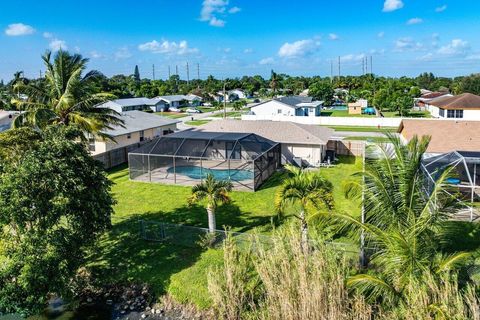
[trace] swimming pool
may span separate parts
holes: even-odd
[[[333,106],[332,109],[332,110],[336,110],[343,111],[348,110],[348,107],[345,105],[335,105],[337,106]]]
[[[207,174],[211,174],[218,180],[231,180],[236,181],[253,180],[253,171],[238,169],[213,169],[203,168],[196,166],[180,166],[175,168],[171,167],[167,169],[167,172],[172,173],[176,172],[177,174],[184,175],[190,178],[199,180],[202,178],[206,178]]]

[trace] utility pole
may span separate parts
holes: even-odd
[[[373,58],[374,57],[370,56],[370,73],[373,74],[373,61],[372,63]]]
[[[338,57],[338,80],[340,80],[341,74],[341,59],[339,55]]]
[[[226,119],[226,107],[227,101],[226,103],[227,99],[226,90],[226,84],[224,80],[223,88],[224,104],[224,119]]]
[[[170,79],[171,75],[170,64],[168,67],[168,79]]]
[[[197,79],[200,80],[200,70],[199,63],[197,63]]]
[[[362,58],[362,75],[366,74],[365,73],[365,58]]]
[[[154,81],[155,79],[155,66],[156,65],[152,64],[152,77]]]
[[[186,65],[187,77],[187,86],[189,83],[189,65],[187,61]]]
[[[368,58],[366,55],[365,60],[365,74],[368,74]]]
[[[41,79],[42,77],[42,70],[39,70],[39,73]]]
[[[176,72],[175,73],[178,77],[178,65],[176,65],[175,68]]]
[[[333,60],[331,60],[330,76],[331,83],[333,83]]]

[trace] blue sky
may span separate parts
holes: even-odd
[[[369,64],[372,55],[374,73],[391,76],[414,76],[427,70],[442,76],[452,76],[480,72],[480,47],[478,35],[480,31],[480,1],[472,0],[339,0],[335,1],[313,0],[282,1],[278,0],[139,0],[135,1],[119,0],[47,1],[25,0],[20,2],[8,1],[0,3],[0,77],[8,81],[16,70],[23,70],[28,77],[37,76],[42,68],[40,56],[46,49],[57,50],[62,47],[90,58],[89,68],[97,69],[108,75],[132,73],[135,65],[139,65],[142,77],[152,78],[152,65],[155,64],[156,78],[167,78],[169,65],[173,74],[177,65],[181,78],[186,78],[186,62],[190,64],[190,78],[197,78],[197,62],[200,67],[201,79],[212,73],[217,78],[259,74],[267,76],[271,70],[294,75],[330,75],[332,59],[334,62],[334,74],[338,74],[338,56],[341,56],[341,73],[355,75],[362,74],[362,62],[366,56]]]

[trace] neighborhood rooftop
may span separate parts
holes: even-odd
[[[465,93],[455,96],[440,97],[429,102],[429,104],[443,109],[467,109],[480,110],[480,96],[469,93]]]
[[[306,96],[286,96],[282,97],[273,99],[275,100],[285,104],[289,105],[293,107],[315,106],[324,103],[321,101],[314,101],[312,97]]]
[[[470,151],[475,152],[480,150],[480,145],[479,122],[475,121],[447,120],[413,120],[403,120],[399,128],[400,133],[408,142],[412,139],[414,135],[420,136],[431,136],[431,140],[427,150],[428,153],[442,153],[454,151]]]
[[[180,122],[179,120],[171,119],[153,114],[140,111],[128,111],[120,114],[119,118],[124,121],[124,127],[120,126],[115,126],[111,129],[104,130],[104,133],[114,137],[130,133],[173,124]]]
[[[314,144],[319,145],[327,144],[334,132],[334,130],[326,127],[312,125],[308,125],[291,122],[286,122],[262,120],[251,121],[245,120],[216,120],[202,126],[197,130],[207,131],[230,132],[239,132],[254,133],[270,140],[282,143],[300,143],[308,145]]]

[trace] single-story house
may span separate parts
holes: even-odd
[[[406,142],[410,141],[414,135],[420,136],[430,136],[431,140],[427,150],[428,155],[435,155],[459,150],[469,152],[480,152],[480,121],[451,120],[403,119],[399,127],[398,132],[402,140]]]
[[[236,97],[235,100],[242,99],[248,98],[247,97],[247,95],[243,90],[239,89],[233,89],[228,91],[229,100],[233,100],[229,98],[232,97]]]
[[[291,122],[284,122],[261,120],[256,121],[238,120],[217,120],[208,123],[197,128],[197,130],[211,132],[222,132],[253,133],[270,140],[281,144],[282,163],[302,163],[314,167],[319,166],[326,156],[327,144],[335,131],[329,128],[313,125],[308,125]]]
[[[177,108],[187,106],[189,105],[194,106],[199,106],[202,102],[202,98],[196,95],[192,94],[185,95],[181,94],[175,94],[177,95],[163,96],[159,96],[154,98],[154,100],[159,100],[164,102],[166,107],[164,111],[168,110],[168,108]]]
[[[430,91],[425,91],[420,97],[416,98],[414,98],[414,106],[421,108],[428,107],[429,102],[435,99],[442,97],[452,97],[453,95],[448,92],[442,91],[438,91],[434,92]]]
[[[464,93],[456,96],[443,96],[432,100],[428,102],[427,107],[433,117],[437,118],[448,119],[480,120],[480,96],[469,93]]]
[[[287,116],[297,116],[316,117],[320,116],[323,103],[323,101],[314,101],[312,97],[296,96],[286,96],[266,101],[262,103],[258,104],[251,108],[251,113],[255,115],[264,116],[280,115]]]
[[[124,126],[115,126],[111,129],[107,129],[103,133],[112,137],[116,141],[112,141],[99,137],[92,137],[89,141],[89,146],[90,152],[94,155],[135,144],[168,134],[174,132],[177,128],[177,123],[180,121],[141,111],[135,110],[133,111],[122,112],[119,117],[124,121]]]
[[[141,111],[146,110],[151,110],[154,112],[158,112],[162,111],[165,107],[165,102],[161,100],[145,98],[135,98],[117,99],[106,102],[97,107],[109,108],[114,110],[119,113],[129,111],[137,110]]]

